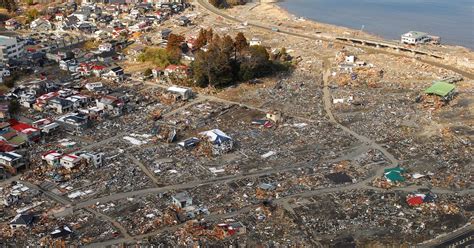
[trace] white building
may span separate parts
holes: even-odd
[[[191,89],[184,88],[175,86],[172,86],[168,88],[167,91],[173,94],[176,94],[180,96],[183,100],[187,100],[191,98],[193,95],[193,93]]]
[[[413,45],[417,44],[421,44],[426,43],[431,41],[431,37],[426,33],[415,31],[411,31],[407,33],[406,33],[401,36],[401,43],[408,44],[413,44]]]
[[[262,41],[258,38],[255,37],[253,38],[249,41],[249,46],[258,46],[262,45]]]
[[[12,152],[0,152],[0,165],[6,166],[13,170],[14,175],[16,173],[21,169],[25,167],[25,160],[24,160],[22,155]]]
[[[1,36],[0,34],[0,60],[3,61],[7,61],[10,59],[16,59],[21,58],[24,52],[24,42],[16,37]]]
[[[64,168],[69,169],[73,168],[81,163],[82,158],[73,154],[68,154],[61,157],[60,162],[60,163]]]
[[[101,52],[110,52],[112,49],[112,44],[110,43],[103,43],[99,45],[98,50]]]

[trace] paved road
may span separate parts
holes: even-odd
[[[30,188],[33,189],[40,191],[42,193],[47,197],[63,205],[67,208],[71,207],[72,203],[73,204],[70,200],[63,196],[58,195],[48,190],[46,190],[36,185],[26,181],[20,181],[21,183]],[[130,236],[124,227],[119,223],[110,217],[99,212],[89,207],[85,208],[83,208],[84,210],[89,212],[101,219],[103,219],[111,223],[121,232],[122,236],[127,237],[125,238],[130,238]]]
[[[145,165],[132,155],[128,152],[126,153],[126,157],[132,160],[134,164],[138,166],[149,178],[151,180],[155,183],[154,184],[158,186],[161,185],[155,176]]]

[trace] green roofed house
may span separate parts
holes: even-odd
[[[389,168],[384,170],[384,175],[387,180],[391,182],[404,182],[405,180],[405,179],[402,175],[405,171],[405,169],[400,167],[395,167],[393,168]]]
[[[397,166],[398,167],[389,168],[385,169],[384,172],[385,174],[394,171],[392,172],[403,173],[406,171],[404,168]]]
[[[425,90],[425,93],[428,94],[436,95],[442,97],[444,101],[445,100],[448,101],[452,99],[453,93],[454,93],[455,85],[447,83],[443,81],[436,81],[432,86]]]

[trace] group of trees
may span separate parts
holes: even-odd
[[[213,33],[212,29],[208,30],[201,30],[197,39],[196,44],[198,51],[195,55],[195,59],[191,65],[193,74],[193,79],[196,86],[204,87],[210,85],[216,87],[224,87],[240,81],[246,81],[252,79],[269,75],[276,71],[289,69],[289,66],[285,66],[278,60],[271,60],[270,56],[265,47],[261,46],[250,46],[246,38],[242,33],[238,33],[234,39],[227,35],[223,37]],[[205,46],[207,49],[199,49]]]
[[[17,4],[15,0],[0,0],[0,6],[1,8],[5,8],[8,12],[13,12],[17,10]]]
[[[31,8],[27,10],[25,14],[27,18],[27,21],[30,22],[31,22],[39,17],[40,13],[36,8]]]
[[[171,64],[180,64],[180,61],[182,52],[186,52],[187,47],[182,46],[185,39],[184,37],[180,35],[170,34],[168,38],[168,42],[166,48],[150,47],[146,48],[145,51],[138,56],[138,60],[142,62],[151,62],[155,65],[159,67],[165,67]]]
[[[209,0],[209,3],[218,8],[225,8],[237,5],[242,5],[246,3],[246,1],[244,0]]]
[[[285,49],[281,49],[280,53],[270,55],[265,47],[261,46],[250,46],[246,38],[243,33],[239,33],[233,38],[227,35],[222,37],[214,33],[212,29],[207,30],[201,29],[197,38],[192,48],[195,56],[191,66],[192,75],[189,81],[184,83],[200,87],[204,87],[211,86],[219,88],[225,87],[236,83],[270,75],[275,72],[284,71],[290,69],[291,65],[286,63],[288,56]],[[146,48],[144,52],[138,56],[139,61],[144,62],[151,62],[156,66],[163,68],[171,64],[180,64],[181,57],[182,53],[187,53],[189,49],[183,36],[170,34],[166,48],[150,47]],[[144,74],[150,74],[150,69]]]

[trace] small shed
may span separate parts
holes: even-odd
[[[183,100],[187,100],[191,98],[192,98],[193,94],[192,90],[190,89],[174,86],[172,86],[168,88],[167,91],[173,94],[176,94],[180,96]]]

